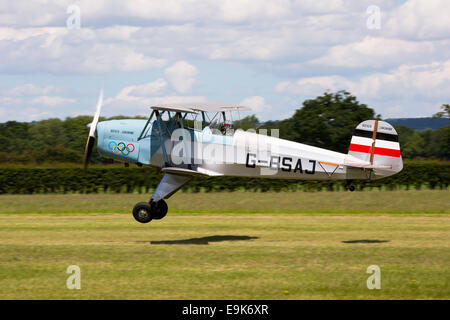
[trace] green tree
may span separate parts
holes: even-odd
[[[437,157],[441,159],[446,159],[446,160],[450,159],[450,126],[446,126],[436,130],[435,135],[439,138],[439,142],[438,151]]]
[[[259,122],[258,118],[254,115],[250,115],[243,118],[244,119],[234,121],[233,125],[234,127],[234,129],[243,129],[241,130],[255,129],[259,126]]]
[[[432,116],[434,117],[432,118],[450,118],[450,104],[443,104],[441,107],[442,111],[438,112]]]
[[[304,101],[302,108],[297,110],[292,118],[284,120],[279,122],[280,136],[283,138],[307,144],[340,152],[347,153],[349,146],[351,137],[357,125],[364,120],[375,119],[379,119],[380,116],[375,114],[374,110],[357,101],[356,97],[345,91],[339,91],[335,93],[326,93],[314,99]]]
[[[14,121],[9,121],[0,125],[0,144],[3,146],[0,152],[22,154],[22,153],[30,150],[32,146],[32,142],[28,131],[31,124],[26,123],[22,123]]]
[[[415,130],[412,134],[406,137],[405,142],[401,147],[401,150],[403,157],[411,159],[423,157],[425,148],[426,143],[425,140],[420,131]]]
[[[48,146],[34,154],[34,158],[37,163],[54,162],[58,162],[77,163],[82,162],[83,154],[74,150],[69,149],[59,145],[57,146]]]
[[[62,120],[55,118],[40,121],[31,125],[29,129],[29,134],[30,138],[33,142],[32,150],[36,151],[41,150],[47,146],[51,146],[64,145],[68,142],[67,133],[64,127]]]

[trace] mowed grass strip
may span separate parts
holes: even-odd
[[[165,219],[145,224],[136,223],[128,214],[50,215],[43,214],[11,215],[0,215],[0,299],[450,299],[450,216],[445,214],[383,215],[341,215],[253,214],[232,215],[168,215]],[[66,289],[66,270],[69,265],[78,265],[81,269],[81,290]],[[369,265],[378,265],[381,269],[381,290],[369,290],[365,284],[369,275],[366,271]]]
[[[236,192],[210,193],[187,193],[179,192],[167,200],[169,207],[169,214],[176,214],[247,213],[343,213],[450,213],[450,190],[426,190],[420,191],[412,190],[410,191],[390,191],[340,192],[291,192],[269,193]],[[137,202],[148,201],[151,194],[41,194],[37,195],[0,195],[0,213],[130,213],[133,207]]]
[[[448,191],[398,191],[394,192],[248,193],[177,194],[168,200],[170,211],[166,218],[143,225],[134,221],[129,212],[134,203],[147,199],[149,195],[125,194],[0,196],[0,209],[4,214],[0,215],[0,299],[311,299],[450,299],[450,224]],[[79,265],[82,271],[82,290],[68,290],[66,286],[68,265]],[[368,265],[380,265],[382,278],[382,290],[368,290],[366,285]]]

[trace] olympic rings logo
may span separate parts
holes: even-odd
[[[116,143],[115,141],[110,141],[108,145],[109,150],[111,150],[115,155],[121,154],[125,156],[129,155],[129,153],[132,153],[135,149],[135,148],[134,144],[131,143],[127,144],[123,142]]]

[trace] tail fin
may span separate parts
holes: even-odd
[[[397,131],[389,123],[379,120],[366,120],[357,126],[352,137],[349,149],[348,154],[359,159],[367,162],[374,166],[380,168],[372,169],[375,175],[371,178],[382,178],[396,173],[402,171],[403,165]]]

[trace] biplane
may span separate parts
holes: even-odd
[[[133,119],[99,121],[103,97],[103,90],[99,97],[94,118],[91,124],[84,157],[84,169],[86,170],[96,140],[97,150],[103,156],[120,162],[151,166],[160,169],[164,175],[148,202],[138,202],[131,211],[138,222],[144,223],[164,218],[168,211],[166,200],[194,177],[216,177],[223,176],[285,179],[338,180],[347,180],[350,192],[354,190],[351,181],[358,179],[372,180],[390,176],[402,170],[403,166],[397,132],[389,123],[379,120],[366,120],[357,126],[351,139],[348,154],[328,150],[282,139],[275,135],[253,130],[233,130],[233,116],[251,108],[227,103],[209,102],[166,104],[151,106],[151,114],[147,120]]]

